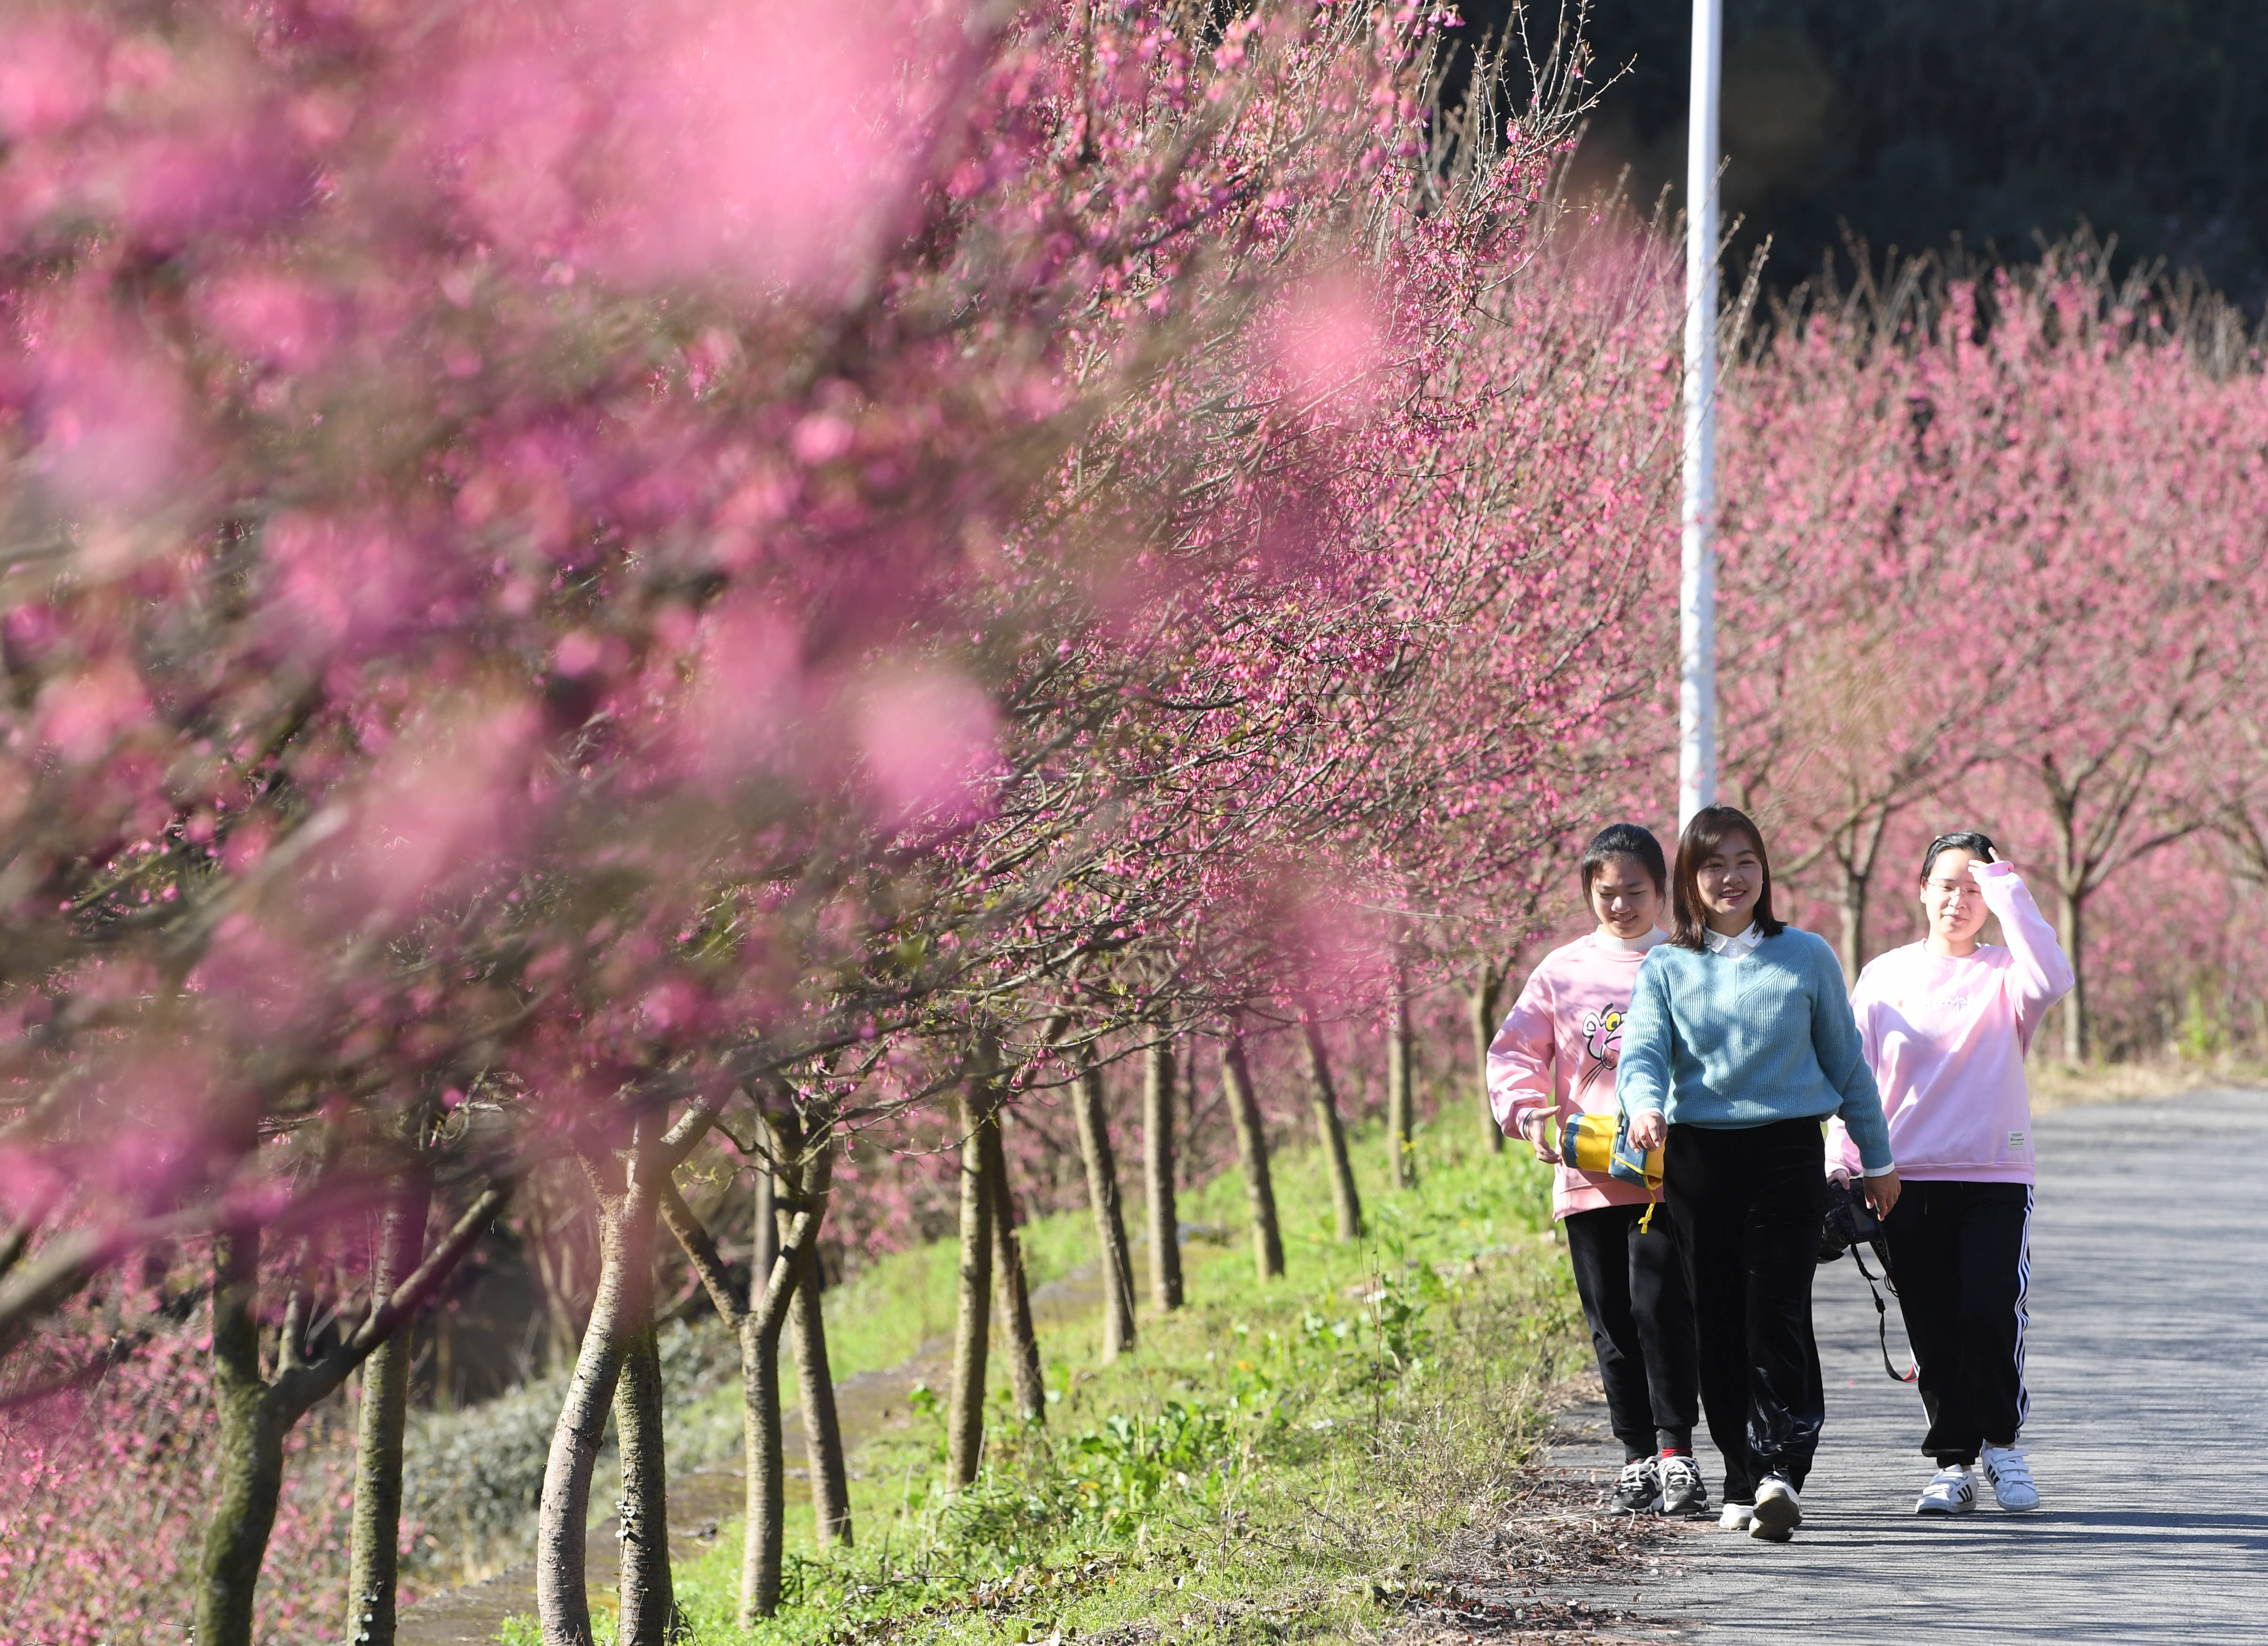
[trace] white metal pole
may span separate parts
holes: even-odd
[[[1694,0],[1689,121],[1683,408],[1680,681],[1679,822],[1681,830],[1697,810],[1714,803],[1718,765],[1715,675],[1715,553],[1712,539],[1716,496],[1716,428],[1719,112],[1722,29],[1721,0]]]

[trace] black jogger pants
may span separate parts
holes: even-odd
[[[1982,1443],[2012,1444],[2028,1413],[2023,1364],[2033,1190],[2022,1184],[1924,1181],[1906,1183],[1885,1226],[1894,1283],[1919,1372],[1918,1385],[1929,1422],[1921,1449],[1941,1466],[1977,1462]]]
[[[1724,1502],[1751,1502],[1763,1475],[1778,1472],[1800,1490],[1808,1474],[1823,1425],[1824,1396],[1811,1314],[1812,1284],[1826,1201],[1820,1121],[1806,1118],[1736,1130],[1672,1125],[1664,1157],[1665,1194],[1678,1228],[1697,1327],[1701,1395],[1712,1438],[1727,1461]]]
[[[1612,1205],[1570,1214],[1564,1222],[1576,1286],[1596,1352],[1613,1431],[1630,1458],[1653,1455],[1660,1449],[1690,1450],[1697,1413],[1697,1352],[1693,1314],[1673,1217],[1666,1207],[1656,1206],[1649,1221],[1645,1206]]]

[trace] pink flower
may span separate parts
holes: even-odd
[[[17,142],[45,137],[77,123],[99,107],[103,93],[102,40],[88,23],[48,11],[19,18],[0,31],[0,135]]]
[[[185,410],[179,375],[169,366],[101,321],[71,321],[30,358],[37,384],[34,402],[39,443],[33,462],[66,497],[78,504],[123,510],[150,502],[175,479],[183,454]]]
[[[122,661],[99,663],[84,674],[52,679],[40,690],[36,715],[41,738],[73,764],[89,765],[104,757],[124,734],[149,719],[151,705],[139,676]]]
[[[674,720],[674,734],[691,769],[711,784],[731,784],[792,756],[792,733],[799,712],[800,638],[791,619],[766,604],[745,602],[715,614],[706,627],[695,686]]]
[[[320,292],[305,283],[254,269],[229,275],[202,295],[201,306],[216,332],[238,354],[298,372],[318,363],[331,347],[335,319]]]
[[[1359,416],[1369,398],[1368,377],[1384,361],[1386,337],[1376,292],[1360,274],[1342,268],[1300,281],[1287,292],[1267,341],[1288,395],[1297,406],[1320,402],[1341,417]]]
[[[925,816],[953,825],[986,815],[992,805],[984,783],[998,770],[998,720],[990,697],[965,676],[946,672],[911,672],[886,676],[865,690],[856,715],[856,740],[870,791],[884,820],[898,825]]]

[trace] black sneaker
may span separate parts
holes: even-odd
[[[1667,1517],[1692,1517],[1705,1516],[1710,1512],[1708,1495],[1701,1473],[1691,1457],[1680,1454],[1660,1458],[1656,1470],[1660,1489],[1660,1512]]]
[[[1624,1467],[1607,1506],[1610,1513],[1634,1514],[1653,1512],[1660,1509],[1661,1484],[1656,1459],[1651,1457],[1632,1460]]]

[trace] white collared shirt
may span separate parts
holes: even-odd
[[[1706,946],[1711,952],[1735,960],[1742,959],[1759,947],[1764,939],[1757,924],[1753,921],[1742,933],[1728,936],[1711,928],[1705,928]]]

